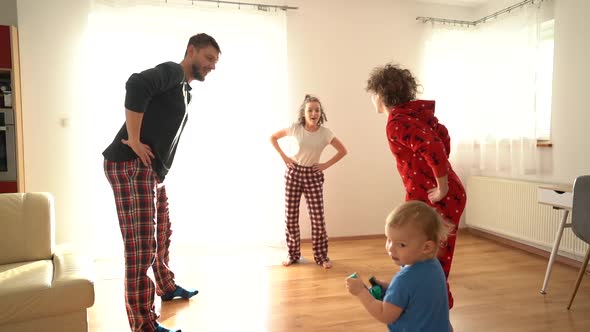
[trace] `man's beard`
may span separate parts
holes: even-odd
[[[204,81],[205,78],[204,77],[200,72],[199,70],[200,68],[198,65],[194,64],[191,65],[192,70],[192,74],[195,79],[199,81]]]

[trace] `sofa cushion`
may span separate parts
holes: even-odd
[[[53,243],[53,200],[50,194],[46,193],[13,193],[9,194],[0,194],[0,228],[2,231],[0,234],[0,264],[7,264],[21,262],[47,259],[51,259]]]
[[[45,260],[4,265],[0,265],[0,325],[64,314],[85,309],[93,305],[94,299],[93,283],[86,277],[88,265],[69,264],[73,256],[69,255],[63,256],[59,255],[52,260]]]

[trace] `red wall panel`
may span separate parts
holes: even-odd
[[[0,68],[12,68],[11,62],[11,58],[10,35],[10,27],[6,26],[0,25]]]
[[[0,182],[0,193],[14,193],[18,192],[17,187],[17,182]]]

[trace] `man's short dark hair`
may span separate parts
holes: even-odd
[[[208,35],[204,33],[200,33],[195,35],[194,35],[190,38],[188,43],[187,46],[187,50],[185,53],[185,57],[186,55],[188,50],[188,46],[192,45],[194,48],[199,49],[210,46],[214,47],[221,55],[221,51],[219,46],[215,39],[209,35]]]

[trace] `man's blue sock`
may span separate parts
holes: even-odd
[[[155,332],[181,332],[181,330],[179,328],[178,330],[174,329],[170,329],[166,328],[159,324],[158,324]]]
[[[179,297],[183,299],[189,299],[198,293],[198,290],[194,290],[194,289],[187,290],[183,288],[180,286],[176,285],[176,289],[172,292],[171,293],[163,294],[161,297],[162,301],[170,301],[174,299],[175,298]]]

